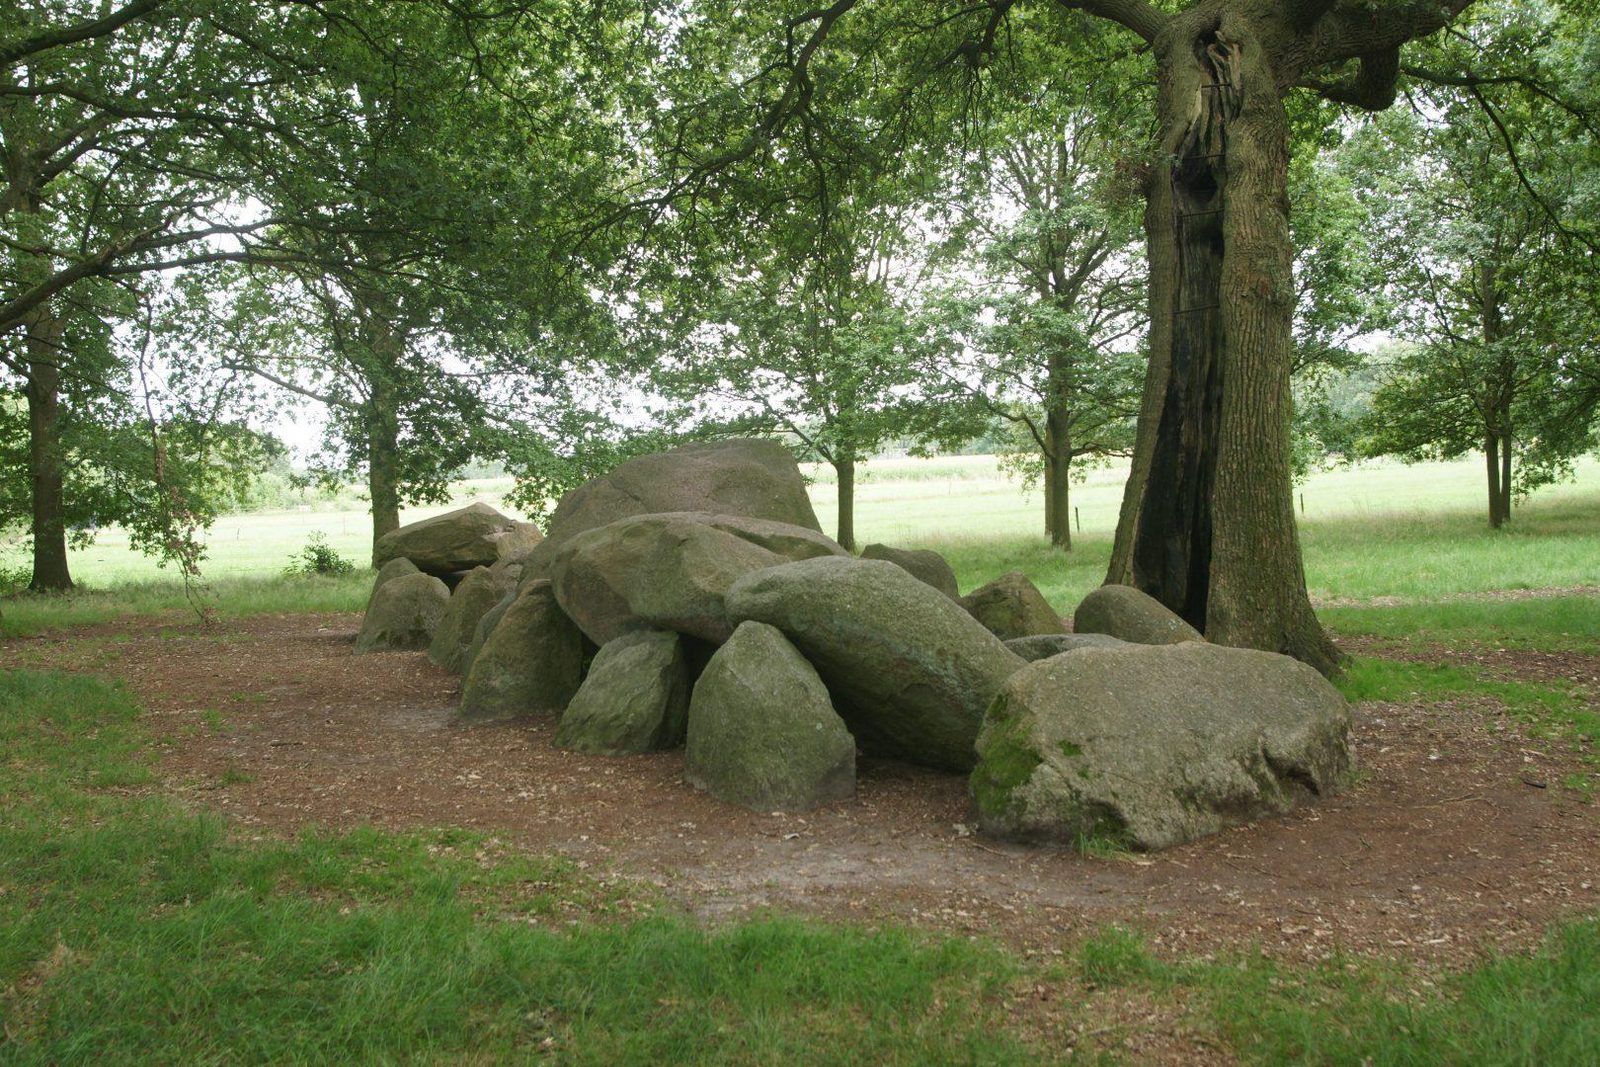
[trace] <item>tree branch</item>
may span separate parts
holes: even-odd
[[[145,17],[163,6],[169,0],[133,0],[123,7],[99,19],[78,25],[48,30],[0,48],[0,67],[7,67],[26,57],[43,51],[109,35],[129,22]]]
[[[1094,16],[1115,22],[1130,30],[1147,42],[1152,42],[1171,18],[1145,0],[1058,0],[1064,8],[1083,11]]]

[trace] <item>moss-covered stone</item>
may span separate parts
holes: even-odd
[[[382,565],[378,570],[370,593],[368,602],[369,608],[373,597],[381,587],[395,578],[407,575],[419,573],[419,569],[408,559],[402,557],[390,560]]]
[[[429,647],[429,659],[443,670],[461,674],[479,622],[515,584],[508,576],[498,575],[488,567],[479,567],[468,573],[455,588]]]
[[[507,517],[488,505],[478,502],[458,510],[405,525],[380,537],[374,548],[374,563],[383,564],[397,558],[406,558],[424,572],[441,577],[496,563],[502,557],[531,546],[541,538],[537,528]]]
[[[1074,631],[1079,634],[1100,634],[1112,636],[1128,642],[1153,645],[1203,641],[1204,637],[1192,626],[1151,596],[1131,586],[1108,584],[1094,590],[1084,598],[1074,613]]]
[[[835,711],[818,673],[777,629],[760,623],[744,622],[710,660],[694,688],[689,711],[685,763],[685,779],[722,800],[758,811],[801,811],[854,795],[856,743]]]
[[[1008,679],[991,708],[977,742],[979,761],[970,781],[983,832],[1003,838],[1076,844],[1084,840],[1117,840],[1139,849],[1162,848],[1281,810],[1307,795],[1323,795],[1337,788],[1351,767],[1348,708],[1340,694],[1310,667],[1280,655],[1188,642],[1084,649],[1031,664]]]
[[[416,571],[393,577],[378,587],[369,604],[356,640],[355,650],[357,654],[388,650],[428,649],[449,603],[450,591],[440,579]]]
[[[744,575],[796,559],[847,554],[834,542],[813,530],[765,520],[692,512],[633,515],[568,539],[551,557],[550,574],[558,602],[589,638],[602,645],[633,629],[667,629],[719,644],[733,632],[723,601],[730,586]]]
[[[1066,628],[1059,616],[1025,574],[1019,571],[1011,571],[975,590],[958,601],[978,621],[1004,642],[1032,636],[1065,633]]]
[[[943,556],[936,552],[926,549],[905,549],[879,544],[869,544],[861,552],[861,559],[884,560],[896,564],[920,580],[938,590],[953,600],[960,599],[959,587],[953,570]]]
[[[688,673],[681,639],[675,632],[637,631],[618,638],[599,649],[580,688],[563,715],[554,742],[557,747],[603,755],[629,755],[673,747],[683,741],[688,701]]]
[[[890,562],[828,557],[782,565],[747,576],[731,587],[725,601],[731,619],[761,621],[777,627],[797,646],[827,683],[836,706],[865,751],[950,770],[969,771],[976,761],[974,743],[984,715],[1004,679],[1024,664],[956,603]]]
[[[459,715],[466,721],[488,721],[541,713],[560,714],[579,688],[583,657],[582,635],[557,605],[548,581],[529,586],[513,601],[474,659],[463,686]]]

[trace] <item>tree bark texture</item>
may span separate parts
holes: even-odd
[[[1290,454],[1290,334],[1294,301],[1287,193],[1288,133],[1282,82],[1248,13],[1208,4],[1172,18],[1154,41],[1160,72],[1161,152],[1149,176],[1146,224],[1151,270],[1151,359],[1130,477],[1108,580],[1134,585],[1155,596],[1217,643],[1286,653],[1332,674],[1341,658],[1315,617],[1307,594],[1292,504]]]
[[[852,552],[856,550],[854,527],[856,458],[852,455],[845,455],[833,461],[837,479],[837,509],[836,540],[839,545]]]
[[[1503,525],[1506,517],[1502,510],[1501,463],[1500,440],[1498,436],[1492,433],[1486,436],[1484,446],[1486,465],[1488,500],[1488,520],[1491,528],[1498,529]]]
[[[372,516],[374,558],[378,540],[400,526],[398,422],[391,394],[382,386],[374,389],[367,408],[368,485]]]
[[[40,592],[63,592],[73,589],[67,552],[64,489],[64,459],[60,431],[60,398],[62,325],[45,304],[31,316],[26,335],[27,358],[26,399],[29,416],[29,449],[33,567],[30,589]]]
[[[1052,545],[1067,551],[1072,549],[1072,537],[1070,503],[1070,467],[1073,456],[1068,414],[1056,403],[1046,413],[1046,448],[1044,457],[1045,471],[1044,483],[1045,491],[1046,526]]]

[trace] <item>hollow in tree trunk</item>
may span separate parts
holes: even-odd
[[[1162,146],[1149,178],[1146,223],[1151,269],[1151,357],[1135,452],[1108,580],[1135,585],[1158,598],[1217,643],[1286,653],[1333,674],[1341,657],[1315,617],[1307,593],[1292,504],[1290,454],[1290,330],[1294,301],[1287,199],[1288,125],[1278,79],[1248,17],[1210,7],[1176,15],[1156,40]]]
[[[837,477],[837,517],[836,542],[847,550],[854,552],[856,547],[854,532],[854,495],[856,458],[852,455],[845,455],[835,459],[833,463]]]
[[[31,527],[33,546],[33,568],[30,589],[41,592],[64,592],[73,588],[67,553],[62,444],[60,435],[61,323],[46,307],[29,322],[26,339],[27,359],[26,399],[29,416],[30,443]]]

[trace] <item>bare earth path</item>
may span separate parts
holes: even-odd
[[[137,621],[0,644],[0,663],[90,671],[125,678],[145,704],[162,747],[162,786],[260,831],[289,832],[303,826],[466,827],[491,832],[509,847],[572,856],[597,871],[653,883],[689,908],[712,917],[777,907],[842,918],[891,918],[920,926],[997,936],[1026,950],[1048,952],[1112,921],[1138,927],[1165,953],[1255,950],[1294,960],[1342,951],[1450,966],[1487,947],[1526,945],[1553,918],[1600,909],[1600,808],[1558,787],[1580,765],[1564,744],[1534,738],[1491,702],[1363,705],[1356,714],[1360,782],[1338,798],[1154,856],[1096,859],[1068,852],[1000,846],[973,837],[964,779],[883,762],[863,762],[857,799],[803,816],[749,813],[717,803],[683,783],[678,753],[616,760],[553,750],[549,720],[467,729],[449,723],[459,680],[432,667],[421,653],[350,654],[358,616],[261,616],[212,629]],[[1600,657],[1527,655],[1528,677],[1600,678]],[[1517,653],[1505,653],[1504,672],[1518,672]]]

